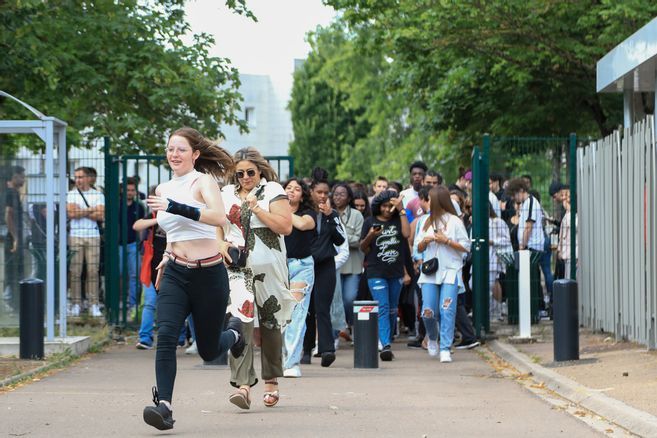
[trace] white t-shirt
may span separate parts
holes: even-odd
[[[530,195],[522,204],[520,211],[520,218],[518,226],[518,240],[519,244],[523,244],[523,237],[527,221],[533,221],[533,226],[527,245],[528,249],[539,251],[543,251],[544,245],[544,234],[542,222],[543,217],[542,208],[537,199]]]
[[[499,201],[496,195],[491,191],[489,191],[489,201],[491,204],[495,213],[498,218],[501,218],[501,211]]]
[[[402,201],[404,208],[406,208],[409,202],[414,199],[418,197],[418,192],[414,190],[415,189],[411,186],[410,188],[404,190],[399,194],[403,196]]]
[[[67,204],[74,204],[82,209],[92,208],[101,205],[105,206],[105,201],[103,193],[92,188],[82,192],[89,206],[88,207],[77,188],[67,192]],[[70,237],[100,237],[100,234],[97,222],[87,217],[81,217],[83,218],[71,219],[70,222]]]

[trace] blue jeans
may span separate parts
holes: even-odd
[[[347,326],[353,326],[353,303],[357,297],[360,278],[361,274],[341,274],[342,297],[346,318]]]
[[[139,331],[139,342],[145,345],[153,346],[154,332],[155,314],[157,298],[157,292],[152,282],[147,288],[146,286],[144,293],[145,293],[141,319],[141,323]],[[177,343],[180,345],[184,344],[186,338],[185,327],[183,326]],[[192,334],[192,338],[195,338],[194,334],[193,321],[191,313],[187,318]]]
[[[378,320],[379,330],[379,339],[383,347],[391,345],[392,340],[392,332],[396,324],[398,305],[403,279],[401,278],[369,278],[368,283],[370,291],[374,300],[378,301],[379,305],[379,316]]]
[[[423,302],[422,311],[423,320],[426,330],[428,336],[431,341],[436,341],[438,336],[436,315],[440,315],[440,351],[449,351],[453,342],[457,307],[458,295],[458,284],[436,284],[426,283],[421,285]]]
[[[156,304],[157,298],[157,292],[152,282],[145,290],[144,302],[142,310],[141,323],[139,333],[139,342],[146,345],[153,346],[153,336]]]
[[[136,306],[137,302],[137,273],[139,270],[139,261],[137,249],[137,242],[126,244],[127,252],[128,284],[129,295],[128,296],[128,304],[130,308]],[[119,269],[121,276],[123,269],[123,246],[119,246]],[[124,286],[123,290],[125,290]]]
[[[291,321],[288,325],[284,333],[283,352],[283,368],[288,369],[299,364],[302,355],[304,338],[306,331],[306,319],[310,303],[311,293],[314,283],[314,262],[312,257],[308,257],[304,259],[296,259],[292,258],[288,259],[288,267],[290,283],[305,283],[304,289],[296,289],[291,286],[291,292],[303,292],[304,296],[295,306],[291,317]]]

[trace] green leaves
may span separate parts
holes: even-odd
[[[155,152],[164,141],[166,132],[183,125],[193,126],[210,137],[220,137],[219,123],[237,124],[245,131],[247,126],[236,117],[239,111],[238,72],[224,59],[209,56],[209,49],[214,40],[208,35],[197,35],[189,46],[181,43],[181,37],[190,30],[184,16],[184,0],[85,2],[78,0],[64,0],[56,2],[14,0],[0,4],[0,88],[31,104],[48,115],[53,115],[69,123],[68,139],[71,144],[84,146],[105,135],[109,135],[115,148],[122,152]],[[21,118],[29,116],[15,105],[0,100],[0,118]],[[225,2],[228,7],[245,16],[255,19],[242,0]]]
[[[620,122],[620,96],[597,94],[595,90],[596,61],[607,52],[657,15],[657,3],[646,0],[611,1],[509,0],[460,2],[444,0],[324,0],[340,12],[334,25],[316,31],[311,37],[312,49],[308,62],[313,68],[295,78],[295,87],[302,90],[306,83],[321,83],[325,88],[323,94],[314,96],[313,105],[298,107],[292,112],[294,126],[301,126],[304,119],[319,117],[318,110],[324,103],[343,115],[350,110],[356,117],[340,130],[351,134],[346,142],[327,133],[307,132],[303,136],[319,135],[313,143],[297,143],[291,152],[314,156],[316,148],[326,152],[329,147],[340,151],[342,161],[336,168],[338,178],[366,181],[380,173],[392,178],[405,179],[408,162],[421,158],[451,179],[450,171],[469,162],[472,145],[480,143],[482,134],[488,132],[498,136],[565,136],[576,131],[580,137],[605,135]]]

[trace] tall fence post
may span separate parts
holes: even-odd
[[[105,232],[104,238],[105,288],[105,293],[106,311],[108,322],[113,325],[118,325],[119,321],[119,279],[118,260],[116,256],[118,253],[118,223],[113,215],[118,211],[119,177],[118,161],[111,153],[110,149],[111,143],[109,137],[104,137],[104,144],[105,178]]]
[[[481,337],[483,332],[490,332],[489,307],[489,289],[488,285],[489,267],[489,260],[488,247],[489,243],[488,216],[488,193],[489,189],[488,180],[488,159],[490,147],[490,137],[487,133],[483,139],[482,149],[476,146],[473,150],[472,162],[473,184],[472,194],[473,198],[473,216],[472,239],[473,267],[474,323],[477,337]]]
[[[577,139],[575,133],[571,133],[569,137],[569,150],[570,154],[569,177],[570,199],[570,261],[571,259],[569,276],[572,280],[576,281],[577,265],[577,223],[576,221],[577,215]]]

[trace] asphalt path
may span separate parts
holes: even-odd
[[[150,403],[151,387],[154,383],[154,351],[138,351],[132,345],[114,346],[103,353],[91,355],[68,368],[0,395],[0,434],[6,436],[52,437],[153,436],[157,435],[255,437],[349,437],[353,436],[440,437],[482,436],[491,437],[589,437],[598,434],[584,423],[544,402],[511,379],[500,375],[474,351],[456,351],[452,363],[442,364],[422,350],[410,350],[400,343],[394,345],[396,360],[380,364],[380,369],[363,370],[353,369],[353,352],[349,347],[339,350],[336,362],[329,368],[321,368],[316,358],[312,365],[303,365],[303,377],[298,379],[280,379],[281,400],[275,408],[265,408],[262,402],[262,383],[253,388],[251,411],[241,411],[227,401],[233,388],[228,385],[229,369],[203,366],[199,356],[185,356],[180,348],[178,352],[178,375],[174,392],[173,415],[176,422],[173,431],[159,432],[142,421],[142,408]]]

